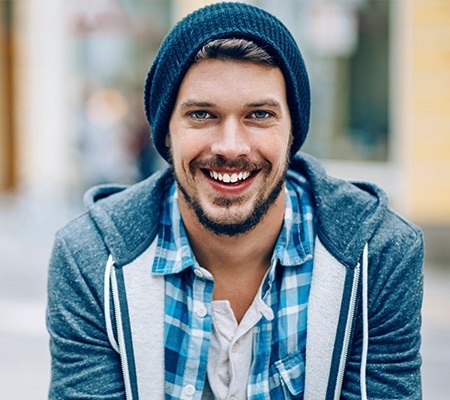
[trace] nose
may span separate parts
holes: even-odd
[[[245,156],[249,154],[251,150],[251,146],[246,128],[239,120],[232,118],[225,120],[217,127],[216,134],[211,148],[212,154],[219,155],[231,160],[236,159],[241,156]]]

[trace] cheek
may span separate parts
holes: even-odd
[[[180,172],[188,172],[191,162],[200,156],[204,150],[204,148],[198,139],[199,135],[195,139],[194,135],[171,135],[171,149],[172,161],[176,170]]]
[[[292,141],[290,134],[288,137],[284,136],[280,136],[271,140],[267,140],[264,146],[264,154],[275,164],[279,163],[284,164],[287,156],[289,155],[291,145]]]

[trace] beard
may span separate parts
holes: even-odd
[[[220,222],[214,219],[214,217],[207,214],[201,204],[199,198],[195,195],[190,195],[177,175],[172,159],[169,160],[173,175],[179,189],[188,205],[195,214],[199,222],[208,230],[219,236],[237,237],[253,230],[262,220],[275,202],[284,186],[285,181],[289,164],[289,153],[287,153],[284,168],[279,178],[267,194],[265,188],[261,189],[254,203],[253,209],[250,215],[239,221],[233,222]],[[202,168],[212,169],[222,167],[222,168],[250,170],[258,170],[268,178],[273,168],[271,163],[265,161],[260,165],[256,165],[245,159],[233,161],[229,161],[219,155],[212,159],[201,161],[193,160],[190,165],[190,171],[192,176]],[[214,204],[226,208],[237,206],[245,200],[241,199],[231,199],[225,196],[219,196],[214,200]]]

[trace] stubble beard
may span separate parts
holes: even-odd
[[[289,158],[287,154],[283,172],[272,189],[267,196],[264,196],[264,190],[261,191],[255,201],[253,211],[248,217],[241,221],[233,222],[219,222],[215,220],[205,212],[197,196],[191,196],[181,182],[176,173],[172,159],[170,159],[170,164],[174,178],[180,191],[189,207],[193,210],[199,222],[208,230],[219,236],[237,237],[245,234],[251,231],[261,222],[275,202],[284,186],[286,179],[289,162]],[[214,204],[226,208],[233,206],[237,206],[241,200],[234,201],[224,196],[220,196],[215,199]],[[209,168],[220,165],[222,167],[226,165],[232,168],[237,167],[236,162],[228,163],[218,156],[213,160],[209,161],[207,167]],[[274,167],[267,161],[262,164],[260,173],[268,177]],[[192,176],[200,170],[194,159],[190,166]],[[206,167],[203,162],[203,167]]]

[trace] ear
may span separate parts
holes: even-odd
[[[292,130],[290,135],[289,142],[289,150],[292,146],[294,141],[294,136]]]
[[[165,146],[169,148],[171,147],[170,133],[168,133],[165,139]]]

